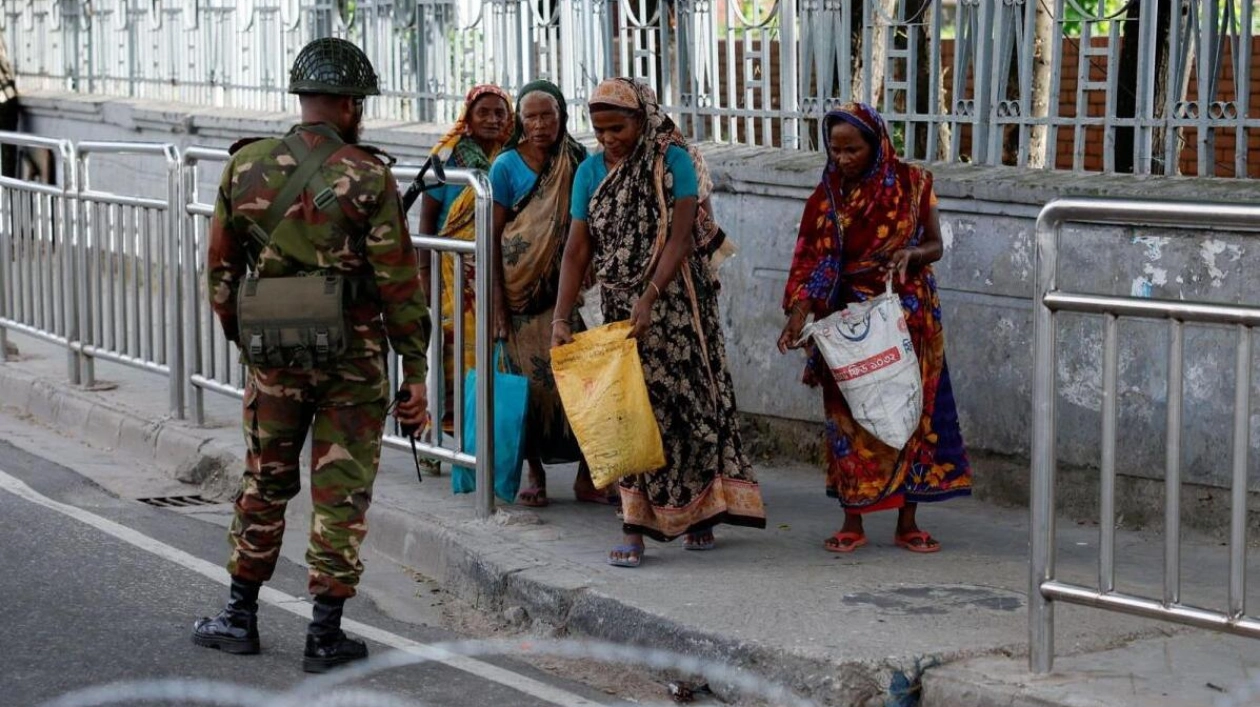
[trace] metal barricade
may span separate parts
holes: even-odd
[[[431,422],[429,437],[416,441],[416,451],[451,464],[475,468],[476,486],[474,501],[476,518],[489,518],[494,512],[494,411],[493,375],[477,375],[474,396],[476,407],[474,456],[464,452],[464,368],[463,361],[464,261],[471,256],[476,263],[494,263],[498,256],[498,245],[492,237],[492,193],[488,177],[484,172],[462,169],[447,169],[446,176],[448,183],[468,185],[476,196],[474,241],[460,241],[424,235],[412,236],[413,246],[430,251],[431,273],[429,309],[432,325],[429,361],[430,370],[428,399]],[[442,324],[441,260],[444,256],[454,258],[452,375],[453,397],[453,450],[443,440],[441,405],[444,397],[444,336]],[[490,372],[493,367],[493,336],[491,330],[492,268],[477,267],[474,282],[475,370]],[[385,445],[410,450],[411,440],[395,435],[386,435]],[[410,183],[417,172],[416,168],[397,167],[394,172],[402,184]],[[390,372],[396,377],[400,368],[397,357],[391,354]]]
[[[179,201],[179,153],[172,144],[115,142],[80,142],[76,150],[79,179],[76,192],[78,209],[79,305],[82,341],[69,344],[81,353],[82,384],[95,385],[94,360],[99,358],[167,376],[170,410],[177,419],[184,417],[181,285],[179,278],[180,228],[174,206]],[[156,157],[163,160],[166,173],[165,196],[160,198],[126,195],[94,187],[92,156],[116,158]],[[111,161],[107,168],[119,169],[117,162]]]
[[[25,149],[47,150],[51,154],[58,183],[52,184],[0,176],[0,361],[4,360],[9,329],[67,347],[67,374],[71,383],[80,383],[78,355],[69,345],[79,335],[79,323],[75,244],[76,238],[74,201],[75,169],[74,149],[71,142],[0,131],[0,144]]]
[[[463,451],[463,425],[463,328],[455,316],[453,376],[454,424],[452,439],[444,439],[442,428],[443,335],[440,258],[453,257],[456,261],[453,312],[463,312],[463,261],[471,257],[477,262],[494,262],[498,249],[490,236],[492,212],[491,188],[484,172],[452,169],[446,172],[448,183],[470,185],[476,196],[476,241],[457,241],[418,234],[411,239],[414,246],[431,252],[433,276],[429,306],[432,325],[429,360],[429,410],[433,421],[428,434],[414,443],[419,453],[448,463],[476,468],[477,489],[474,501],[478,519],[494,514],[493,475],[493,423],[491,414],[478,414],[475,422],[476,442],[474,455]],[[204,424],[204,394],[206,390],[239,398],[243,395],[244,371],[238,362],[236,347],[226,339],[206,303],[204,258],[208,225],[214,204],[201,196],[199,166],[208,162],[220,164],[229,159],[226,151],[191,147],[184,152],[182,175],[184,231],[184,261],[193,265],[182,274],[186,302],[184,344],[188,359],[188,394],[194,422]],[[490,328],[491,272],[478,267],[474,283],[475,301],[475,368],[488,371],[492,367],[492,342]],[[478,376],[475,398],[478,411],[493,411],[493,375]],[[383,444],[410,452],[411,440],[397,434],[397,421],[389,420]],[[391,351],[388,368],[392,390],[397,390],[402,362]],[[410,183],[419,171],[414,167],[396,167],[394,173],[402,184]]]
[[[210,220],[213,214],[215,190],[210,190],[207,198],[202,198],[203,164],[209,163],[215,166],[209,182],[218,185],[223,166],[230,156],[226,150],[192,147],[184,151],[181,179],[183,230],[183,251],[182,262],[188,264],[181,272],[185,304],[183,345],[186,353],[187,373],[186,377],[187,395],[192,420],[197,426],[205,423],[204,391],[208,390],[229,396],[242,397],[244,384],[244,367],[239,363],[237,347],[224,336],[208,303],[205,262]]]
[[[1058,288],[1058,244],[1060,227],[1066,222],[1167,227],[1206,227],[1260,231],[1260,206],[1082,198],[1055,200],[1042,209],[1037,225],[1037,286],[1034,317],[1034,375],[1031,497],[1031,548],[1029,610],[1030,670],[1045,674],[1053,668],[1054,602],[1063,601],[1240,635],[1260,638],[1260,619],[1246,614],[1245,589],[1248,443],[1253,327],[1260,325],[1260,306],[1228,305],[1069,293]],[[1184,327],[1186,323],[1228,324],[1237,330],[1233,433],[1228,605],[1224,612],[1181,603],[1180,519],[1182,398]],[[1168,319],[1169,341],[1166,434],[1164,588],[1160,599],[1115,591],[1115,508],[1118,352],[1118,318]],[[1075,585],[1055,578],[1056,376],[1057,366],[1056,315],[1059,311],[1102,315],[1104,328],[1099,570],[1097,587]]]

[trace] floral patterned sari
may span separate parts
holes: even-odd
[[[686,533],[703,531],[719,523],[764,527],[765,518],[760,489],[743,449],[737,422],[733,384],[728,371],[718,313],[716,284],[701,257],[690,257],[658,297],[647,334],[638,342],[649,398],[662,435],[668,465],[658,471],[624,478],[620,485],[625,532],[667,541]],[[664,168],[665,151],[672,145],[684,146],[681,137],[644,83],[615,78],[631,105],[646,113],[646,125],[641,140],[631,154],[613,167],[591,197],[588,222],[596,277],[602,288],[601,308],[606,322],[627,321],[647,279],[655,270],[672,223],[672,175]]]
[[[827,131],[840,120],[852,124],[878,144],[871,167],[856,186],[844,192],[839,171],[830,159],[820,182],[805,206],[783,304],[786,312],[801,304],[817,319],[885,292],[886,274],[883,267],[895,251],[917,245],[936,202],[930,171],[898,160],[884,121],[872,107],[850,103],[826,115]],[[898,508],[908,503],[937,501],[971,493],[971,470],[962,439],[945,357],[941,309],[931,265],[909,268],[905,283],[893,282],[901,300],[919,363],[923,384],[923,412],[917,432],[901,451],[888,447],[856,423],[827,366],[817,352],[811,352],[803,381],[812,386],[822,385],[826,413],[827,491],[852,513]]]

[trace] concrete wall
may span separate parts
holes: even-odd
[[[952,165],[935,168],[946,254],[936,268],[942,294],[950,366],[966,439],[976,456],[979,487],[1017,499],[1026,487],[1031,417],[1031,300],[1034,284],[1034,224],[1041,206],[1058,196],[1089,195],[1232,202],[1260,200],[1260,184],[1254,181],[1146,178],[1035,172],[1015,169]],[[783,320],[779,305],[803,204],[818,179],[823,157],[755,148],[710,146],[708,153],[718,189],[715,200],[719,218],[742,251],[723,267],[724,315],[728,351],[742,409],[765,420],[784,419],[793,424],[772,426],[783,435],[821,421],[821,395],[799,384],[801,357],[779,355],[774,345]],[[1100,227],[1073,224],[1064,229],[1061,282],[1065,290],[1230,303],[1260,303],[1259,236],[1224,232]],[[243,136],[276,134],[293,120],[287,115],[251,115],[178,105],[122,102],[56,94],[26,95],[28,131],[76,140],[139,140],[222,147]],[[1134,507],[1127,510],[1131,517],[1159,516],[1142,498],[1158,503],[1159,487],[1147,482],[1163,478],[1167,324],[1131,322],[1121,326],[1119,460]],[[1186,339],[1184,475],[1201,493],[1206,513],[1217,515],[1230,470],[1235,332],[1196,326]],[[1060,458],[1065,468],[1065,498],[1085,510],[1090,504],[1088,490],[1098,458],[1101,399],[1101,321],[1066,315],[1059,332]],[[439,126],[377,123],[367,126],[366,137],[408,163],[419,163],[442,130]],[[120,160],[107,169],[109,188],[125,193],[162,193],[152,158]],[[1260,491],[1260,375],[1253,376],[1250,487]],[[792,447],[810,436],[789,436]]]

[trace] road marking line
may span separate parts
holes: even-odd
[[[457,655],[357,621],[343,619],[342,627],[359,636],[464,671],[484,680],[495,682],[536,698],[564,707],[600,707],[599,703],[563,689],[476,659]],[[154,539],[135,530],[77,507],[61,503],[41,495],[22,481],[0,470],[0,488],[28,501],[56,511],[225,586],[231,582],[224,568]],[[259,600],[304,618],[310,618],[311,602],[265,586],[260,591]]]

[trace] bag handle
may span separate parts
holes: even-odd
[[[810,338],[814,336],[818,328],[818,321],[817,320],[804,326],[800,336],[794,345],[798,347],[807,342]],[[837,329],[841,336],[850,341],[862,341],[869,333],[869,322],[868,320],[866,330],[859,335],[849,336],[845,334]],[[896,295],[893,284],[893,275],[890,273],[886,279],[885,295],[891,297]]]
[[[519,374],[512,365],[510,357],[506,355],[506,342],[502,340],[496,341],[494,352],[494,369],[500,372],[515,374]]]

